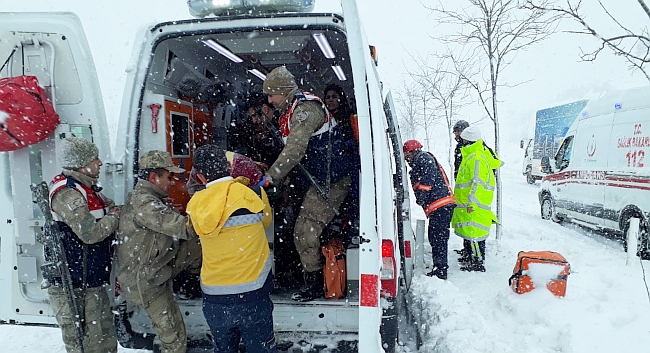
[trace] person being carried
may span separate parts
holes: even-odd
[[[272,70],[267,76],[263,84],[263,90],[268,96],[268,101],[282,112],[279,122],[281,135],[286,144],[280,155],[266,173],[271,184],[279,185],[289,172],[300,162],[313,177],[325,195],[320,195],[316,185],[310,185],[303,202],[294,229],[294,241],[303,266],[305,286],[291,296],[294,301],[309,301],[324,296],[322,255],[319,236],[338,211],[349,190],[351,180],[350,176],[351,168],[342,135],[339,133],[336,122],[329,113],[320,98],[313,94],[299,89],[293,76],[283,65]]]
[[[211,331],[216,352],[237,352],[241,338],[248,353],[267,353],[276,351],[272,315],[273,305],[269,296],[272,288],[272,266],[273,262],[264,229],[270,225],[272,216],[266,193],[260,186],[247,186],[237,182],[231,177],[228,162],[223,150],[214,145],[205,145],[195,150],[193,160],[197,175],[206,188],[194,194],[187,206],[189,221],[201,240],[203,259],[201,271],[201,286],[203,293],[203,312]]]
[[[97,185],[102,164],[97,146],[83,138],[69,137],[61,142],[58,158],[63,169],[61,174],[55,176],[50,185],[49,199],[53,215],[64,235],[62,240],[76,299],[82,318],[77,318],[76,313],[64,291],[60,278],[47,278],[51,285],[48,289],[51,304],[58,324],[61,328],[63,340],[68,353],[78,352],[95,353],[117,352],[117,342],[111,306],[106,287],[110,282],[113,234],[117,229],[121,212],[114,202],[101,193],[102,188]],[[77,325],[83,325],[86,334],[81,341],[78,336]],[[53,250],[45,248],[45,253]]]
[[[501,167],[504,163],[494,156],[485,146],[481,138],[480,130],[475,126],[468,126],[460,135],[464,145],[461,149],[462,161],[458,171],[454,192],[457,202],[452,218],[452,225],[456,234],[466,240],[470,241],[472,251],[470,261],[460,268],[464,271],[476,271],[485,272],[484,262],[485,256],[485,239],[489,236],[490,226],[498,221],[491,209],[496,182],[493,170]]]
[[[182,315],[174,296],[172,283],[175,276],[185,269],[198,273],[201,265],[201,248],[193,229],[187,226],[188,217],[182,215],[171,204],[168,194],[174,182],[174,173],[185,173],[184,169],[175,166],[168,152],[155,150],[145,153],[139,160],[138,181],[133,191],[129,193],[120,222],[117,240],[117,276],[123,295],[127,301],[144,309],[152,321],[153,327],[161,342],[162,353],[185,353],[187,345],[186,331]]]
[[[241,183],[253,186],[262,186],[266,185],[266,179],[263,172],[269,168],[265,164],[254,161],[248,157],[241,154],[229,151],[224,151],[231,172],[231,176]],[[196,167],[192,167],[189,178],[186,183],[186,188],[190,196],[194,195],[198,191],[202,190],[206,187],[199,179]]]
[[[448,262],[447,258],[450,223],[455,204],[455,199],[449,182],[445,172],[438,162],[434,155],[429,152],[422,151],[422,144],[416,140],[409,140],[404,143],[403,150],[405,159],[411,167],[410,178],[416,199],[416,203],[422,207],[428,219],[428,238],[432,248],[433,268],[426,276],[435,276],[443,280],[447,279]]]

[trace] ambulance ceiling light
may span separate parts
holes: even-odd
[[[242,59],[215,41],[211,39],[208,39],[203,41],[202,42],[209,47],[213,49],[225,57],[236,63],[240,63],[244,61]]]
[[[328,41],[326,36],[322,33],[314,33],[313,36],[318,45],[326,58],[331,59],[335,58],[335,55]]]
[[[615,103],[615,110],[620,110],[622,108],[622,104],[620,103]]]
[[[266,79],[266,75],[265,75],[260,71],[257,69],[250,69],[252,70],[248,70],[248,72],[254,75],[259,78],[263,81],[267,80]]]
[[[342,69],[339,65],[335,65],[331,67],[340,81],[346,81],[347,79]]]
[[[313,11],[315,4],[315,0],[187,0],[187,5],[191,15],[198,18],[202,18],[211,15],[220,16],[224,15],[259,14],[265,14],[285,12],[309,12]]]

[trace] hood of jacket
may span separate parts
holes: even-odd
[[[191,219],[192,225],[199,236],[209,235],[219,231],[230,216],[235,211],[243,208],[247,209],[252,213],[258,213],[264,211],[264,204],[260,197],[254,192],[246,186],[229,177],[222,181],[216,181],[212,183],[208,183],[206,189],[199,191],[193,196],[188,205],[188,214]]]
[[[485,146],[482,139],[480,139],[475,142],[467,146],[461,147],[461,153],[464,160],[470,155],[475,154],[480,154],[484,156],[487,161],[489,165],[490,169],[496,169],[500,168],[503,164],[501,160],[495,157]]]

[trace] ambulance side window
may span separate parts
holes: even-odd
[[[569,136],[565,138],[556,155],[556,159],[555,161],[557,170],[560,171],[568,167],[571,155],[573,139],[573,136]]]
[[[171,112],[172,143],[172,157],[189,157],[190,153],[189,149],[190,143],[190,134],[189,117],[188,115],[175,112]]]

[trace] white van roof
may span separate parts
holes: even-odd
[[[597,99],[590,100],[585,107],[582,112],[578,120],[588,119],[588,118],[602,115],[612,113],[616,111],[626,111],[649,107],[650,105],[650,86],[642,86],[623,90],[613,90],[607,92]]]

